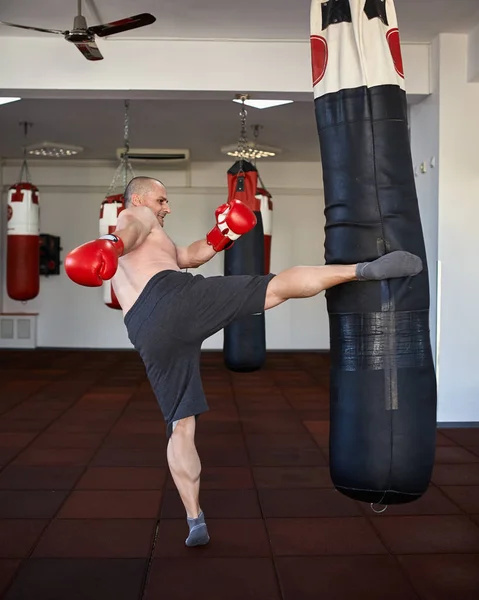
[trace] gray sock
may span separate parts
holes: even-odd
[[[203,512],[200,512],[199,516],[196,519],[187,517],[187,521],[190,531],[189,535],[185,542],[186,545],[190,547],[195,546],[201,545],[205,545],[209,542],[210,538],[208,532]]]
[[[371,280],[382,280],[403,277],[414,276],[421,272],[423,268],[421,259],[417,256],[405,251],[394,251],[379,258],[371,262],[358,263],[356,270],[357,279],[362,281]]]

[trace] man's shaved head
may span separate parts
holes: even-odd
[[[124,193],[125,203],[125,207],[131,206],[132,198],[133,195],[137,195],[142,196],[151,191],[152,187],[156,183],[158,183],[164,187],[165,187],[163,183],[159,180],[151,177],[143,176],[139,176],[133,178],[128,184],[126,188]]]

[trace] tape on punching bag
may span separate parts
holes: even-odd
[[[7,221],[7,292],[9,297],[15,300],[26,301],[33,299],[38,295],[40,284],[40,250],[39,207],[39,192],[35,185],[27,182],[21,182],[12,186],[8,192]]]
[[[233,246],[224,252],[224,276],[251,274],[249,275],[262,275],[264,270],[264,241],[263,228],[259,200],[255,197],[257,186],[257,171],[253,165],[246,161],[242,161],[242,165],[237,161],[228,172],[228,202],[237,199],[243,202],[254,212],[257,219],[257,224],[252,230],[238,239]],[[265,315],[261,313],[236,320],[224,329],[224,360],[228,369],[239,372],[248,372],[258,370],[263,366],[266,356]]]
[[[335,2],[313,0],[311,10],[311,43],[316,117],[322,157],[326,223],[325,258],[327,264],[348,264],[372,260],[393,250],[406,250],[420,256],[424,265],[424,271],[416,277],[376,282],[353,282],[333,288],[326,293],[330,324],[331,362],[331,405],[330,460],[331,477],[337,489],[355,500],[384,504],[405,503],[419,498],[428,487],[434,461],[436,418],[436,383],[429,334],[429,288],[425,249],[416,193],[408,133],[406,100],[395,9],[392,1],[339,0]]]
[[[125,206],[124,196],[120,193],[115,195],[107,196],[103,201],[101,206],[100,213],[99,227],[100,235],[102,236],[115,231],[119,214],[124,210]],[[103,281],[103,298],[105,305],[113,309],[121,310],[121,306],[119,303],[113,288],[112,281],[113,280]]]

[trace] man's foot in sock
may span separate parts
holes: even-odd
[[[203,512],[200,512],[198,518],[193,518],[187,517],[187,522],[190,530],[189,535],[185,542],[186,546],[191,547],[201,545],[205,545],[209,542],[210,538],[208,532]]]
[[[356,278],[361,281],[374,280],[380,280],[404,277],[414,276],[420,273],[423,268],[422,260],[417,256],[405,251],[394,251],[379,258],[371,262],[358,263],[356,270]]]

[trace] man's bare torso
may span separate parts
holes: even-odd
[[[122,308],[124,315],[129,311],[138,298],[148,281],[158,272],[166,270],[180,270],[177,260],[176,248],[174,244],[159,224],[154,226],[144,242],[138,247],[119,259],[119,267],[112,281],[113,288]]]

